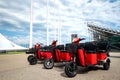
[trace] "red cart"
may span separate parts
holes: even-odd
[[[50,46],[48,51],[46,52],[51,54],[49,58],[48,56],[44,61],[44,66],[46,69],[50,69],[53,68],[55,62],[67,62],[71,61],[73,57],[72,58],[73,54],[69,49],[69,47],[73,47],[69,45],[72,45],[70,44],[66,44],[66,47],[63,46],[65,45],[59,45],[55,47],[56,46]]]
[[[51,54],[51,50],[50,47],[51,46],[55,47],[56,46],[56,42],[58,41],[53,40],[53,41],[50,46],[43,46],[45,47],[41,47],[39,43],[38,45],[38,43],[34,45],[34,48],[32,48],[27,51],[26,50],[26,54],[31,54],[33,55],[29,55],[28,58],[28,62],[32,65],[33,65],[37,64],[37,60],[38,61],[50,58],[52,53]]]
[[[75,46],[74,48],[75,52],[74,53],[74,58],[73,56],[74,60],[72,61],[71,61],[65,65],[65,72],[68,77],[72,77],[76,76],[78,70],[77,66],[87,67],[91,66],[95,67],[93,66],[99,65],[103,65],[103,69],[106,70],[108,70],[110,67],[110,62],[111,62],[109,58],[109,43],[105,42],[85,42],[87,43],[81,43],[73,46]]]

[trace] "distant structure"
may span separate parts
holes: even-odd
[[[120,36],[120,32],[118,31],[112,30],[109,28],[101,26],[96,25],[98,24],[91,23],[87,23],[88,29],[90,36],[91,40],[97,41],[98,40],[102,40],[100,39],[105,40],[115,35],[118,36]]]
[[[105,40],[110,42],[111,46],[111,49],[114,50],[118,50],[119,52],[120,48],[120,30],[119,29],[115,30],[116,29],[111,29],[111,27],[101,26],[94,23],[95,24],[91,23],[87,23],[88,29],[90,36],[90,40],[93,41]]]
[[[23,50],[27,49],[14,43],[9,40],[0,33],[0,51],[5,50],[5,51],[9,50],[7,51],[16,50]]]

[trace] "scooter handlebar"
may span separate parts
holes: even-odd
[[[85,38],[81,38],[80,41],[83,40],[85,40]]]

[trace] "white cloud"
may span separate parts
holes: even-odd
[[[8,36],[6,37],[11,41],[12,41],[17,44],[21,45],[22,44],[28,44],[29,42],[29,36],[24,36],[19,35],[15,36],[12,37]]]
[[[48,11],[48,22],[50,30],[50,43],[54,38],[55,26],[62,26],[62,41],[65,42],[70,42],[71,39],[70,36],[72,33],[76,33],[80,36],[78,37],[89,37],[86,25],[84,23],[87,21],[92,21],[102,23],[100,24],[111,26],[110,23],[113,23],[117,25],[115,26],[120,26],[120,6],[120,1],[118,0],[115,1],[117,2],[112,2],[111,4],[110,0],[69,0],[48,0],[48,10],[46,13],[46,0],[33,0],[33,14],[34,34],[33,43],[39,42],[46,43],[46,23],[47,19],[46,17]],[[19,31],[22,32],[29,31],[30,13],[30,1],[28,0],[20,1],[22,0],[16,0],[10,1],[7,4],[8,0],[1,0],[0,3],[0,17],[2,17],[2,18],[0,21],[3,21],[11,23],[15,27],[10,29],[12,31]],[[15,36],[10,37],[13,38],[14,42],[21,44],[27,43],[29,40],[29,34],[26,39],[23,39],[21,38],[25,36],[23,35],[21,36]],[[21,39],[20,41],[18,38],[18,37]],[[67,38],[67,39],[64,38],[68,37]],[[1,28],[1,24],[0,26]],[[1,15],[2,13],[2,16]],[[24,25],[25,24],[27,25]],[[21,31],[20,30],[21,28]]]

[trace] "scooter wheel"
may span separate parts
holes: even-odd
[[[34,57],[33,55],[29,55],[27,59],[29,63],[30,59]]]
[[[110,62],[105,62],[103,65],[103,69],[105,70],[109,70],[110,66]]]
[[[44,63],[44,67],[47,69],[52,69],[54,65],[54,63],[53,59],[45,59]]]
[[[34,57],[29,58],[29,61],[30,65],[34,65],[37,64],[37,58],[33,56]]]
[[[65,74],[69,77],[73,77],[77,75],[77,69],[78,71],[77,66],[77,64],[73,62],[71,62],[65,65]]]

